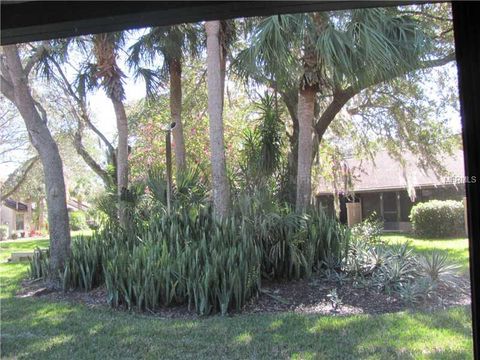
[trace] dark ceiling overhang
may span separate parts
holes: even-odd
[[[367,7],[389,6],[415,3],[415,1],[170,1],[166,2],[156,1],[2,1],[1,8],[1,45],[75,36],[93,33],[107,32],[151,26],[168,25],[205,20],[224,19],[239,17],[258,16],[287,13],[336,10]]]

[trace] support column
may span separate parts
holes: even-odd
[[[380,215],[383,221],[384,217],[384,210],[383,197],[383,193],[382,191],[379,195],[380,203]]]
[[[400,223],[401,221],[401,207],[400,196],[400,192],[398,191],[396,191],[396,199],[397,217],[397,222]]]
[[[475,2],[460,2],[452,1],[452,8],[457,66],[458,72],[461,118],[462,116],[462,130],[464,150],[465,174],[469,178],[477,181],[467,181],[466,187],[469,244],[470,258],[470,271],[472,303],[472,314],[474,358],[480,359],[480,241],[480,236],[480,187],[478,183],[480,176],[480,148],[478,137],[480,130],[480,103],[477,98],[480,91],[480,71],[478,65],[480,61],[480,53],[478,45],[480,41],[480,28],[478,21],[479,4]]]

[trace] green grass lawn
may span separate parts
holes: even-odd
[[[0,242],[0,263],[5,262],[12,252],[23,252],[30,251],[37,247],[42,248],[49,248],[49,240],[48,235],[44,237],[33,237],[21,238],[14,240],[8,241],[4,241]],[[72,231],[71,234],[72,237],[81,235],[86,236],[93,234],[91,230],[81,230],[79,231]]]
[[[379,315],[359,315],[342,317],[292,314],[244,315],[229,317],[214,316],[196,320],[168,320],[139,314],[101,309],[91,309],[86,306],[64,302],[50,302],[42,299],[14,298],[14,293],[20,282],[26,275],[27,264],[0,263],[1,294],[1,358],[60,359],[304,359],[472,359],[470,307],[459,307],[433,312],[403,312]],[[413,244],[418,251],[430,251],[436,248],[453,253],[457,259],[468,259],[465,240],[443,240],[437,241],[415,240]],[[11,251],[21,251],[47,245],[46,240],[0,243],[1,259],[7,258]],[[388,236],[387,242],[406,241],[410,238]]]
[[[420,239],[409,235],[397,234],[382,235],[382,239],[386,241],[387,243],[396,244],[407,242],[412,246],[415,251],[420,254],[428,254],[434,251],[437,251],[448,254],[448,258],[452,262],[460,265],[463,272],[467,272],[469,268],[469,263],[468,240],[465,238],[441,239]]]

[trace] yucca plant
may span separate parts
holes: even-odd
[[[29,274],[30,278],[35,279],[47,278],[49,274],[49,255],[48,250],[43,250],[37,247],[34,250],[32,258],[29,265]]]
[[[185,303],[199,314],[206,315],[216,311],[225,314],[232,309],[240,310],[248,300],[257,295],[261,285],[261,274],[272,279],[309,277],[315,264],[329,254],[341,258],[345,234],[335,221],[326,220],[320,215],[313,216],[299,215],[286,208],[277,207],[275,212],[265,212],[260,202],[255,201],[221,220],[214,219],[211,207],[193,203],[189,208],[179,207],[169,215],[162,213],[152,216],[149,221],[136,221],[130,226],[119,228],[112,222],[105,224],[101,230],[90,237],[77,237],[72,242],[72,254],[59,276],[64,289],[81,289],[86,291],[105,283],[108,303],[113,307],[123,307],[130,310],[154,310],[160,307]],[[39,254],[32,263],[32,273],[40,277],[48,259]]]

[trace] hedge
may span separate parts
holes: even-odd
[[[412,207],[410,217],[415,234],[424,237],[435,238],[461,236],[465,236],[464,209],[463,202],[451,200],[444,201],[436,200],[420,203]]]

